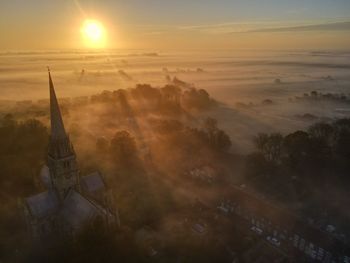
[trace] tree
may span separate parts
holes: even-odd
[[[203,126],[206,131],[210,134],[211,134],[217,131],[218,129],[217,125],[218,123],[216,119],[209,117],[204,121],[204,125]]]
[[[160,89],[154,88],[148,84],[137,84],[135,88],[131,90],[131,93],[134,98],[138,100],[143,99],[148,101],[152,101],[159,102],[160,98],[161,98],[161,94],[159,90]]]
[[[216,149],[220,151],[228,151],[232,144],[231,141],[230,137],[222,130],[218,128],[218,124],[216,119],[208,117],[204,122],[203,126],[206,137],[210,145]]]
[[[166,120],[160,119],[162,120],[158,120],[154,121],[153,126],[156,132],[160,133],[158,134],[167,135],[176,133],[180,133],[184,130],[184,126],[183,123],[177,120],[169,119],[170,120]]]
[[[269,138],[269,135],[265,133],[259,133],[258,135],[254,137],[254,143],[256,147],[259,151],[263,152],[265,148],[265,146],[268,142]]]
[[[270,135],[269,140],[266,146],[266,155],[268,160],[274,162],[280,160],[282,151],[283,143],[283,139],[284,139],[282,135],[278,133],[274,133]]]
[[[318,139],[327,143],[328,144],[330,144],[334,134],[334,128],[329,124],[320,122],[313,125],[308,129],[308,131],[311,137]]]
[[[183,94],[182,101],[184,106],[187,108],[191,109],[191,108],[203,110],[203,109],[207,109],[214,105],[214,102],[206,91],[202,89],[198,90],[194,88],[190,88],[192,89],[186,90]]]
[[[116,132],[112,139],[110,143],[110,151],[114,159],[118,161],[122,164],[130,164],[136,158],[137,152],[135,139],[131,136],[129,132],[125,131],[119,131],[117,132]]]
[[[168,100],[178,102],[181,94],[181,89],[178,87],[174,85],[165,85],[161,90],[161,92],[164,98]]]
[[[273,133],[269,135],[264,133],[260,133],[255,137],[254,141],[257,148],[258,149],[262,152],[267,161],[274,162],[279,162],[282,156],[283,142],[284,138],[283,137],[280,133]]]
[[[11,114],[6,114],[3,118],[2,122],[1,123],[3,127],[14,127],[16,123],[16,122],[13,115]]]
[[[350,118],[346,118],[348,119],[342,119],[338,120],[333,124],[335,131],[335,141],[334,145],[335,151],[340,157],[345,158],[350,164]]]
[[[230,137],[222,130],[218,130],[215,135],[215,145],[218,150],[221,151],[225,152],[229,150],[232,144]]]
[[[294,168],[300,168],[300,167],[305,159],[309,152],[310,146],[310,141],[308,133],[307,133],[303,131],[297,131],[295,132],[290,134],[285,137],[284,141],[284,145],[286,152],[287,153],[289,162],[293,169]]]

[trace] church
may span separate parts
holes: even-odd
[[[56,95],[50,71],[49,72],[50,113],[51,131],[49,140],[47,161],[41,172],[41,179],[46,187],[46,191],[23,199],[23,207],[27,225],[31,235],[34,240],[46,240],[54,236],[68,237],[73,236],[86,226],[93,223],[97,220],[101,220],[108,229],[119,225],[118,213],[115,207],[111,193],[107,188],[104,179],[100,173],[96,172],[81,177],[79,170],[74,149],[69,137],[65,130],[60,109]]]

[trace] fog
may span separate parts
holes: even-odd
[[[286,51],[247,51],[194,52],[149,52],[132,50],[127,51],[89,52],[80,51],[4,52],[0,54],[0,106],[11,105],[13,101],[46,99],[48,95],[46,66],[50,66],[58,96],[62,98],[92,95],[102,91],[132,88],[139,83],[146,83],[156,87],[164,86],[174,77],[198,88],[204,89],[222,105],[215,110],[201,113],[202,117],[211,116],[217,119],[224,130],[228,132],[237,151],[249,152],[252,148],[252,137],[259,132],[279,131],[285,133],[304,128],[317,121],[349,116],[350,104],[336,101],[329,102],[295,101],[295,97],[314,91],[325,94],[329,93],[349,95],[350,75],[349,52]],[[306,113],[315,118],[302,118]],[[273,103],[263,104],[263,100],[269,100]]]
[[[46,67],[51,66],[57,88],[61,97],[68,96],[90,95],[105,89],[107,90],[130,87],[135,83],[148,83],[154,85],[161,85],[165,83],[165,75],[176,76],[199,87],[204,88],[218,99],[231,105],[238,101],[245,100],[251,100],[255,101],[266,96],[271,96],[277,99],[283,99],[288,96],[315,89],[322,91],[344,92],[349,83],[350,53],[330,52],[266,52],[250,51],[197,53],[193,52],[170,52],[148,53],[131,51],[127,52],[117,51],[92,53],[76,52],[6,53],[1,53],[0,69],[1,75],[0,83],[1,91],[0,99],[35,99],[47,97],[46,80]],[[283,86],[277,86],[272,85],[277,77],[282,80]],[[328,75],[337,81],[331,82],[324,81]],[[123,71],[133,78],[129,79],[119,73]],[[82,79],[81,72],[84,68],[85,74]],[[204,71],[197,71],[198,67]]]
[[[324,230],[329,224],[337,226],[336,233],[344,239],[350,233],[347,209],[350,200],[347,195],[348,175],[348,149],[350,106],[350,53],[297,51],[271,52],[248,51],[232,52],[227,51],[202,53],[196,52],[149,52],[131,51],[89,52],[78,51],[64,52],[9,52],[0,54],[0,123],[2,143],[1,173],[4,184],[2,195],[6,202],[0,206],[4,236],[0,241],[8,246],[9,258],[17,254],[18,239],[26,242],[23,222],[15,215],[17,200],[43,189],[38,173],[45,162],[49,123],[48,78],[46,67],[50,67],[65,126],[76,152],[82,176],[97,170],[102,172],[114,196],[122,224],[117,236],[118,248],[122,251],[136,244],[135,253],[146,253],[138,243],[145,234],[152,236],[154,248],[161,250],[165,247],[189,251],[178,253],[199,255],[219,242],[243,253],[255,249],[255,244],[242,245],[241,241],[252,235],[250,225],[245,231],[234,221],[243,219],[238,217],[230,222],[217,208],[226,201],[248,203],[246,193],[252,193],[260,200],[252,203],[258,216],[263,209],[263,217],[271,212],[277,225],[286,223],[282,213],[274,217],[268,202],[282,207]],[[198,239],[193,237],[193,227],[199,224],[205,229],[206,245],[197,252],[193,252],[203,236]],[[261,147],[255,142],[259,133],[272,133],[269,138],[267,148]],[[325,124],[313,134],[308,128],[319,121]],[[277,150],[276,159],[270,159],[270,153]],[[124,242],[123,235],[131,235],[129,242]],[[14,234],[10,230],[19,226],[23,227]],[[231,196],[238,188],[242,196]]]

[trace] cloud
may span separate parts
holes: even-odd
[[[334,22],[332,23],[326,23],[307,25],[290,26],[282,27],[261,28],[256,29],[252,30],[248,30],[247,32],[289,32],[310,31],[346,31],[350,30],[350,22]]]
[[[230,21],[221,23],[189,25],[183,25],[179,26],[166,24],[162,25],[146,24],[142,25],[138,25],[139,35],[146,36],[170,35],[187,33],[191,34],[228,35],[236,33],[252,33],[295,32],[340,31],[344,32],[346,31],[350,31],[350,19],[346,18],[341,19],[332,19],[323,21],[315,20],[294,21],[278,20],[243,21]]]
[[[219,34],[242,33],[272,32],[287,32],[310,31],[346,31],[350,30],[350,21],[343,21],[321,22],[309,22],[305,21],[301,22],[297,22],[289,21],[291,22],[279,21],[254,21],[250,22],[232,22],[216,24],[193,25],[178,27],[177,30],[197,31],[202,33]]]
[[[232,22],[216,24],[194,25],[184,26],[176,28],[179,30],[183,30],[198,31],[204,33],[222,33],[243,32],[248,32],[248,31],[258,27],[260,25],[272,25],[277,23],[275,22],[269,22],[263,21],[265,22]]]

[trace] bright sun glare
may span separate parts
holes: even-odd
[[[90,20],[85,20],[82,27],[82,34],[84,38],[85,43],[88,47],[95,48],[99,48],[104,47],[105,43],[105,31],[104,27],[101,22],[100,22],[96,20],[92,20],[88,19]]]

